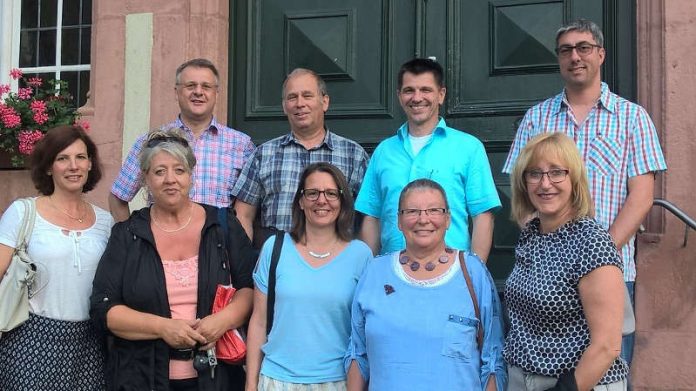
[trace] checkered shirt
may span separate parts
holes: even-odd
[[[546,132],[562,132],[574,139],[587,168],[591,195],[595,203],[596,219],[605,229],[609,229],[628,196],[628,178],[652,172],[663,171],[667,168],[654,125],[645,109],[611,92],[606,83],[602,83],[600,98],[582,125],[578,125],[563,92],[529,109],[519,126],[516,137],[503,169],[503,173],[510,173],[517,157],[527,141],[539,134]],[[635,244],[633,236],[620,251],[624,262],[624,277],[626,281],[635,281]]]
[[[319,162],[328,162],[338,167],[345,175],[354,197],[360,188],[369,158],[366,152],[358,143],[340,136],[327,130],[324,140],[320,145],[308,150],[290,133],[268,141],[259,146],[244,167],[232,192],[232,196],[248,204],[260,207],[261,222],[264,227],[273,227],[284,230],[290,230],[292,220],[291,215],[292,201],[297,189],[302,171],[309,164]]]
[[[220,124],[214,118],[208,128],[198,138],[194,137],[193,132],[178,118],[174,121],[161,127],[162,129],[175,128],[181,128],[189,141],[197,161],[193,171],[193,185],[188,196],[194,201],[219,207],[229,206],[231,202],[230,193],[242,168],[254,151],[254,145],[249,136],[243,133]],[[142,177],[139,162],[139,155],[147,137],[147,133],[139,137],[130,150],[116,179],[113,184],[111,191],[117,198],[126,201],[131,201],[141,187]]]

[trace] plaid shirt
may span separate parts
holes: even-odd
[[[188,196],[196,202],[220,207],[229,206],[231,202],[230,193],[242,168],[253,152],[254,145],[249,136],[243,133],[219,124],[214,117],[209,127],[196,139],[192,131],[178,117],[175,121],[163,126],[162,129],[175,128],[182,128],[189,141],[197,161],[193,171],[193,185]],[[111,191],[117,198],[126,201],[131,201],[141,187],[142,177],[139,162],[139,155],[147,137],[147,133],[139,137],[130,150],[116,179],[113,184]]]
[[[574,139],[587,168],[590,190],[595,206],[596,219],[605,229],[609,229],[628,196],[628,178],[667,169],[654,125],[645,110],[640,106],[624,99],[610,91],[606,83],[601,82],[601,96],[582,125],[578,125],[563,92],[529,109],[521,123],[502,172],[510,173],[517,157],[527,141],[539,134],[546,132],[562,132]],[[620,250],[624,263],[624,277],[626,281],[634,281],[636,274],[634,237]]]
[[[290,133],[268,141],[259,146],[244,167],[232,192],[232,196],[248,204],[261,207],[261,222],[264,227],[273,227],[284,230],[290,230],[292,221],[291,214],[292,202],[298,186],[301,173],[308,164],[319,162],[328,162],[339,168],[345,175],[354,197],[360,188],[369,158],[366,152],[358,143],[342,137],[327,130],[324,140],[320,145],[308,150]]]

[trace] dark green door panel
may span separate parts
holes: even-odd
[[[510,190],[508,176],[500,173],[520,119],[530,106],[559,92],[562,86],[554,53],[556,29],[565,22],[580,17],[591,19],[604,28],[607,53],[603,76],[613,90],[631,98],[634,90],[634,0],[313,0],[242,0],[230,2],[234,19],[230,42],[230,120],[233,126],[249,133],[257,144],[289,131],[281,106],[281,86],[285,75],[296,66],[317,70],[326,79],[331,100],[326,122],[331,129],[363,144],[369,151],[406,120],[395,96],[397,71],[400,64],[415,56],[436,58],[446,70],[447,98],[441,113],[450,125],[473,134],[484,142],[503,207],[497,214],[492,253],[488,265],[498,283],[502,284],[512,266],[518,229],[509,219]]]

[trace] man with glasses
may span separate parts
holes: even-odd
[[[563,132],[574,139],[586,164],[592,197],[595,205],[597,221],[608,230],[621,253],[624,263],[624,277],[632,298],[636,273],[634,256],[635,252],[635,234],[652,205],[655,172],[666,170],[666,166],[654,125],[644,109],[611,92],[606,84],[600,79],[600,68],[606,58],[602,32],[595,23],[581,19],[560,28],[556,35],[556,49],[561,76],[566,86],[561,93],[529,109],[519,126],[516,137],[503,169],[503,173],[510,173],[518,155],[528,140],[543,132]],[[630,365],[633,347],[633,334],[623,338],[622,355]]]
[[[445,241],[448,246],[464,250],[471,250],[483,260],[487,260],[492,242],[493,224],[493,211],[501,206],[484,146],[478,139],[462,131],[448,127],[443,118],[439,117],[439,110],[444,101],[446,92],[442,66],[432,59],[416,58],[403,64],[399,70],[397,96],[408,120],[397,131],[395,135],[381,142],[374,152],[356,203],[356,210],[364,214],[360,238],[370,246],[374,254],[382,254],[403,249],[405,245],[405,239],[398,227],[397,218],[400,192],[409,182],[421,178],[433,179],[444,188],[451,207],[451,225],[446,233]],[[471,238],[469,234],[469,216],[473,222]]]
[[[320,76],[313,71],[298,67],[285,78],[282,90],[282,106],[290,125],[290,132],[280,137],[268,141],[260,145],[245,166],[232,192],[235,199],[234,206],[237,216],[248,235],[257,247],[276,230],[290,230],[292,223],[292,202],[299,183],[300,175],[307,165],[318,162],[328,162],[339,168],[346,178],[351,189],[340,189],[352,192],[351,196],[355,196],[360,188],[369,157],[365,151],[358,143],[340,136],[325,127],[324,116],[329,106],[329,98],[325,83]],[[253,226],[260,208],[259,220],[255,230]],[[325,193],[327,198],[332,196]]]
[[[217,122],[213,114],[219,90],[219,74],[213,63],[206,59],[196,58],[181,64],[176,71],[175,91],[180,110],[179,116],[172,122],[161,128],[182,128],[194,152],[197,162],[193,172],[193,184],[190,196],[194,201],[219,207],[231,206],[230,192],[244,164],[254,151],[254,146],[249,136]],[[130,150],[112,187],[109,197],[109,205],[111,213],[116,221],[125,221],[129,214],[128,202],[132,200],[142,185],[142,177],[139,167],[138,157],[148,134],[143,134],[136,141]]]

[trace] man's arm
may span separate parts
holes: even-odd
[[[237,199],[234,204],[234,208],[237,217],[245,231],[250,240],[253,241],[253,224],[257,211],[257,207],[253,205],[249,204]]]
[[[652,206],[654,194],[654,172],[645,174],[629,178],[628,183],[628,195],[624,203],[614,221],[609,228],[609,232],[617,248],[620,250],[637,231]]]
[[[127,220],[130,214],[128,202],[122,200],[117,197],[112,193],[109,193],[108,199],[109,209],[113,218],[114,218],[115,222],[121,222]]]
[[[471,244],[471,251],[478,255],[482,261],[487,262],[491,247],[494,224],[494,217],[492,212],[488,211],[479,214],[473,217],[473,222]]]
[[[366,243],[370,248],[375,256],[379,254],[380,248],[380,223],[379,219],[371,216],[365,215],[363,219],[362,227],[360,231],[359,239]]]

